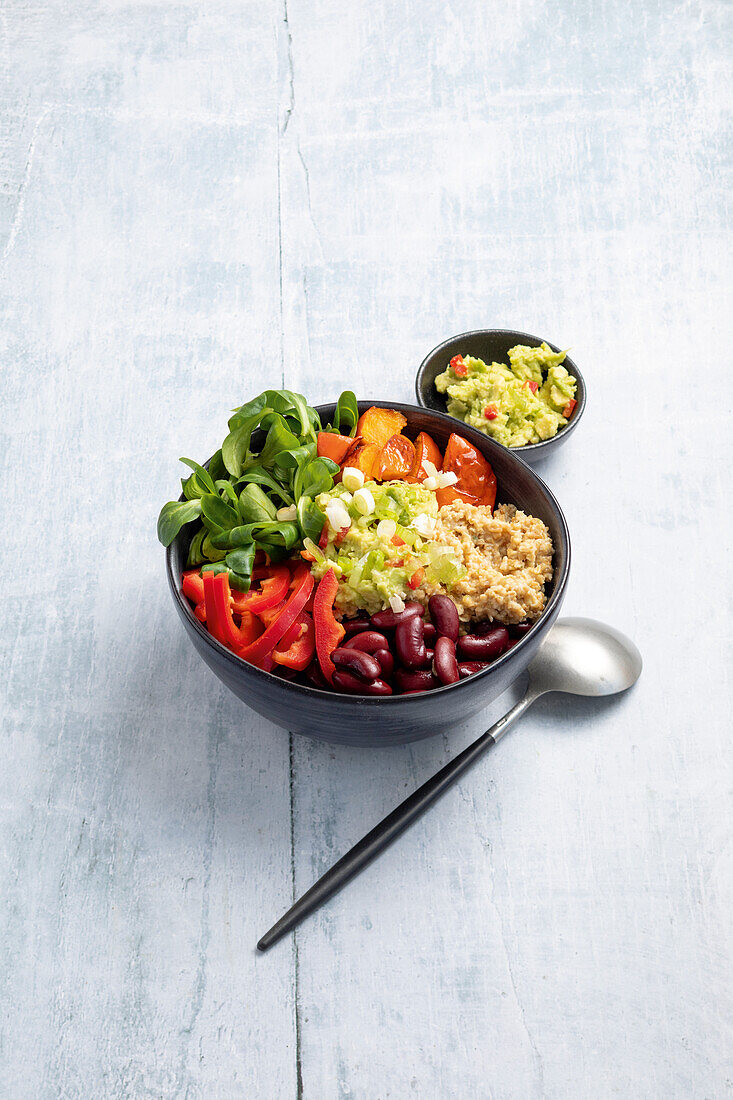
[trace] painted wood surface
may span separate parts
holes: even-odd
[[[37,4],[8,0],[0,21],[0,270],[5,508],[2,660],[0,1096],[12,1098],[166,1097],[365,1098],[685,1098],[717,1100],[731,1092],[730,655],[730,240],[727,229],[730,8],[721,2],[417,3],[250,2]],[[637,690],[609,704],[546,700],[394,849],[286,942],[257,957],[257,935],[351,843],[508,705],[511,695],[454,736],[380,753],[292,738],[242,708],[195,658],[174,615],[153,530],[159,506],[175,492],[178,454],[206,457],[220,440],[228,409],[269,382],[283,380],[317,403],[349,384],[359,395],[411,400],[413,373],[426,351],[449,334],[482,326],[521,328],[571,348],[589,386],[589,409],[574,439],[540,469],[567,513],[575,557],[566,611],[610,620],[638,640],[647,666]]]

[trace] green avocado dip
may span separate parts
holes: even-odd
[[[545,342],[538,347],[516,346],[508,351],[509,365],[495,362],[488,365],[481,360],[470,356],[456,355],[443,373],[437,376],[435,383],[438,392],[447,395],[447,412],[508,447],[519,447],[554,437],[567,423],[576,405],[576,379],[562,366],[566,352],[554,352]]]

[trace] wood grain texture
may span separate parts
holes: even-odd
[[[722,1098],[731,1092],[730,655],[730,242],[727,217],[730,8],[720,2],[424,3],[134,3],[130,0],[55,5],[10,0],[0,14],[0,263],[2,447],[7,472],[2,653],[4,769],[0,770],[0,1097],[93,1097],[442,1098]],[[361,834],[509,705],[497,700],[479,727],[381,754],[289,738],[230,698],[187,647],[168,596],[154,530],[158,506],[175,492],[178,454],[209,455],[220,439],[229,407],[276,379],[322,402],[348,384],[360,395],[411,401],[413,373],[427,350],[449,334],[485,325],[524,329],[571,348],[590,389],[585,420],[565,448],[538,468],[567,512],[575,556],[566,611],[610,620],[636,638],[647,664],[637,689],[609,705],[549,699],[389,853],[286,942],[259,958],[253,945],[274,918]]]

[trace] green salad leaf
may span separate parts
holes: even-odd
[[[210,473],[201,465],[190,459],[183,457],[178,460],[193,470],[198,484],[202,487],[203,491],[213,493],[216,491],[214,482]]]
[[[187,500],[167,503],[162,509],[158,520],[157,531],[160,542],[167,547],[173,542],[183,526],[197,518],[201,514],[202,508],[200,500]]]
[[[346,390],[341,394],[337,403],[334,418],[334,428],[341,434],[348,434],[353,436],[355,432],[359,417],[358,406],[355,394],[351,391]]]
[[[313,499],[307,496],[302,496],[297,504],[298,520],[303,538],[308,537],[315,543],[319,541],[325,521],[325,515],[315,503]]]
[[[216,493],[207,493],[201,499],[201,512],[210,529],[217,529],[226,530],[236,525],[241,521],[238,511],[225,501]]]
[[[249,483],[254,483],[264,487],[272,494],[273,494],[282,502],[283,506],[288,506],[293,503],[292,496],[284,486],[267,470],[261,466],[255,466],[249,468],[238,481],[236,485],[243,485]]]
[[[234,586],[240,590],[247,591],[250,586],[256,548],[256,544],[252,541],[243,547],[230,551],[224,559],[226,566],[230,571],[230,583],[232,583],[232,573],[236,579]]]
[[[320,457],[300,466],[295,477],[295,494],[298,499],[302,496],[314,497],[322,492],[328,491],[333,485],[333,476],[340,469],[336,463],[325,457]]]
[[[202,527],[194,536],[189,547],[187,562],[187,568],[192,568],[205,562],[206,558],[202,550],[202,545],[207,534],[206,528]]]
[[[245,486],[239,497],[239,511],[240,521],[249,524],[260,522],[266,522],[275,520],[276,512],[276,507],[258,484],[250,483]]]

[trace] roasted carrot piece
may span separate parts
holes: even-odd
[[[428,475],[423,465],[425,461],[430,461],[440,472],[443,461],[443,456],[437,445],[429,434],[425,432],[419,432],[415,444],[416,454],[412,469],[406,480],[410,482],[423,482]]]
[[[347,467],[353,467],[362,471],[366,479],[371,479],[375,478],[376,468],[380,455],[380,448],[374,444],[366,441],[358,435],[341,463],[342,470]]]
[[[415,459],[415,446],[408,438],[400,434],[395,434],[387,442],[380,452],[376,475],[379,480],[402,480],[411,472]]]
[[[353,438],[335,433],[320,431],[317,437],[317,455],[320,457],[328,457],[339,465],[342,461],[354,442]]]
[[[362,437],[365,442],[374,444],[381,450],[392,436],[400,433],[407,423],[405,417],[395,409],[384,409],[373,406],[366,410],[358,420],[356,435]]]

